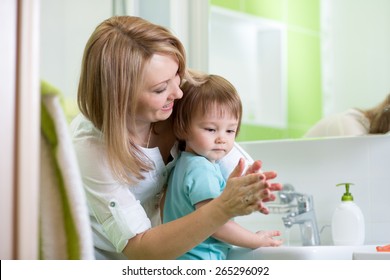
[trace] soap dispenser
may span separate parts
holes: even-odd
[[[362,245],[364,244],[365,234],[365,226],[364,217],[361,210],[355,203],[352,195],[349,191],[350,186],[354,184],[351,183],[340,183],[335,186],[345,186],[346,190],[341,199],[342,202],[338,205],[333,214],[332,221],[332,237],[334,245],[343,245],[347,246]]]

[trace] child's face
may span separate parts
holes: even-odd
[[[217,113],[210,112],[204,115],[198,114],[195,117],[192,122],[188,139],[186,139],[186,151],[194,153],[205,157],[212,162],[220,159],[226,155],[233,147],[238,126],[238,120],[230,114],[226,113],[222,115]]]

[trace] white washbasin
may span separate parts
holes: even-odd
[[[359,256],[377,254],[384,254],[376,252],[376,246],[372,245],[363,245],[361,246],[292,246],[270,247],[264,247],[252,250],[243,248],[235,247],[230,252],[228,257],[229,259],[248,260],[352,260],[355,253],[359,253]]]

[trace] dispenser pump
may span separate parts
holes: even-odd
[[[341,199],[343,201],[352,201],[354,200],[352,195],[349,191],[350,185],[354,185],[351,183],[340,183],[335,186],[345,186],[346,190],[346,191],[343,195]]]
[[[332,237],[334,245],[354,246],[359,245],[363,245],[365,237],[365,226],[364,217],[362,212],[359,207],[355,204],[354,199],[352,195],[349,190],[350,186],[354,184],[350,183],[340,183],[335,186],[345,186],[346,191],[343,195],[341,199],[341,203],[335,208],[332,218]]]

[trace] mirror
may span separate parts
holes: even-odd
[[[239,52],[229,51],[231,45],[243,44],[247,51],[251,50],[250,43],[238,37],[233,37],[234,29],[222,33],[229,38],[225,47],[218,46],[219,56],[226,52],[224,59],[219,59],[219,64],[214,66],[234,83],[244,97],[244,109],[255,107],[261,112],[257,116],[265,118],[257,124],[243,120],[243,128],[240,133],[240,139],[251,140],[300,138],[321,118],[353,108],[368,109],[380,103],[390,91],[390,13],[390,2],[382,0],[367,1],[335,0],[324,0],[320,1],[291,1],[287,2],[259,1],[252,5],[240,5],[236,2],[227,4],[220,1],[210,1],[230,12],[233,11],[237,14],[231,16],[232,20],[236,17],[255,17],[265,20],[270,20],[286,29],[286,43],[285,50],[286,63],[285,84],[281,84],[286,90],[285,104],[279,102],[279,106],[285,106],[285,119],[279,126],[266,124],[272,120],[272,114],[268,113],[262,116],[264,104],[260,104],[258,96],[278,96],[278,92],[269,90],[265,93],[256,90],[256,84],[262,81],[266,81],[276,78],[271,69],[241,87],[241,81],[247,81],[256,70],[249,70],[247,59]],[[266,98],[266,106],[275,113],[278,109]],[[217,29],[211,36],[217,37],[221,32]],[[230,60],[235,60],[235,65],[228,69]],[[228,61],[221,68],[221,61]],[[214,15],[212,9],[211,16],[219,17],[219,14]],[[246,31],[239,31],[240,37]],[[273,64],[277,64],[277,60],[272,60]]]
[[[282,121],[276,125],[268,122],[267,116],[275,111],[265,112],[270,101],[266,101],[258,106],[262,111],[261,121],[255,115],[256,123],[244,122],[238,140],[242,141],[299,138],[315,123],[324,116],[354,107],[365,109],[378,104],[390,90],[390,0],[364,0],[360,1],[342,0],[271,1],[241,1],[227,1],[209,0],[210,5],[276,23],[285,29],[285,58],[284,81],[281,86],[286,92],[285,98],[280,100],[279,108],[286,108],[281,111]],[[156,16],[156,4],[146,9],[141,8],[151,1],[126,0],[120,1],[95,0],[81,1],[41,0],[41,77],[61,90],[65,97],[65,105],[70,119],[77,111],[75,101],[82,54],[86,41],[96,25],[113,14],[115,2],[127,4],[128,11],[131,3],[138,3],[139,13],[147,19],[148,12]],[[165,15],[163,20],[169,22],[166,15],[175,10],[167,8],[173,1],[161,0],[158,3],[165,7],[162,11]],[[250,70],[240,71],[241,67],[235,66],[235,72],[247,76],[251,74]],[[257,106],[252,104],[252,111],[256,111]],[[247,88],[252,88],[249,81]],[[266,71],[265,76],[272,72]]]

